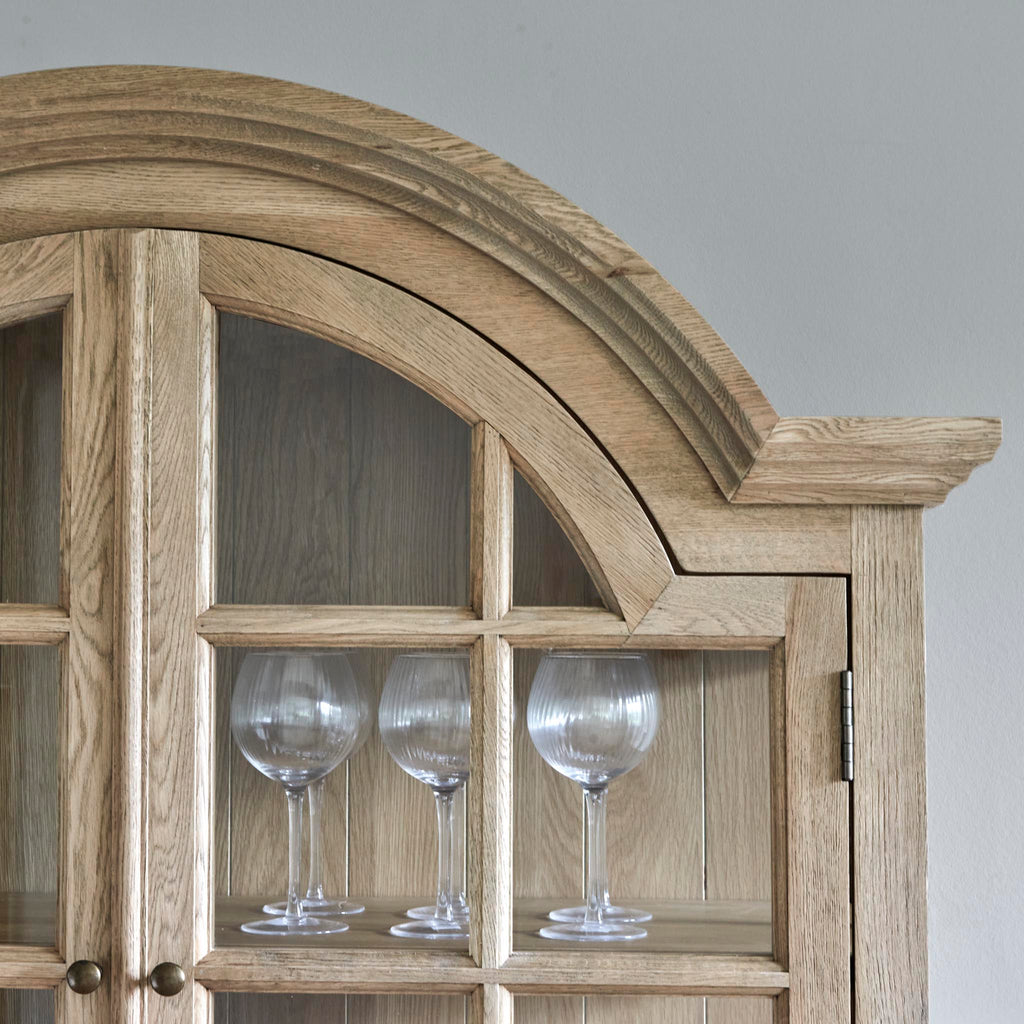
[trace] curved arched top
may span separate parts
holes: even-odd
[[[933,504],[996,449],[999,432],[995,422],[835,419],[782,421],[729,349],[692,307],[629,247],[567,200],[488,152],[428,125],[358,100],[273,80],[232,73],[157,67],[103,67],[40,72],[0,79],[0,200],[9,216],[0,227],[0,242],[90,227],[127,226],[180,227],[262,238],[343,260],[323,223],[325,212],[346,215],[348,238],[377,233],[390,222],[394,239],[411,239],[428,228],[467,246],[556,303],[564,323],[582,325],[604,348],[579,347],[595,365],[578,368],[599,381],[610,366],[635,376],[650,418],[668,417],[728,500],[758,504],[891,502]],[[204,177],[199,189],[231,192],[230,212],[188,202],[181,169]],[[646,499],[680,554],[683,548],[669,513],[668,484],[659,483],[659,494]],[[449,281],[444,296],[421,295],[444,306],[461,287],[487,292],[487,266],[477,262],[472,282]],[[772,530],[776,520],[747,516],[736,529]],[[809,530],[835,531],[835,522],[805,518]],[[515,316],[507,289],[499,318]],[[602,432],[561,392],[597,435]],[[631,468],[634,487],[646,490]],[[522,359],[543,380],[546,373]]]

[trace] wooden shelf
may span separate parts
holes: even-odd
[[[771,958],[770,905],[759,901],[639,903],[657,916],[648,925],[649,937],[637,941],[594,945],[548,942],[537,934],[547,910],[571,901],[516,901],[514,953],[498,968],[479,968],[468,954],[468,943],[413,941],[395,938],[387,932],[391,925],[405,919],[403,910],[424,901],[414,897],[368,901],[366,913],[348,917],[349,930],[335,935],[300,937],[272,944],[240,930],[242,922],[260,917],[261,898],[218,898],[214,950],[197,965],[196,978],[216,991],[379,992],[468,993],[480,984],[499,983],[516,992],[633,992],[637,993],[775,995],[789,986],[788,972]]]
[[[617,952],[771,956],[771,910],[767,901],[715,901],[629,902],[653,913],[655,917],[644,926],[649,934],[643,939],[594,945],[544,939],[538,932],[548,921],[546,913],[556,907],[571,905],[572,899],[560,900],[520,900],[515,902],[513,950],[527,952],[580,951],[613,950]],[[222,897],[217,900],[215,947],[405,950],[422,949],[448,953],[468,953],[468,942],[400,939],[389,934],[390,926],[407,920],[404,910],[424,902],[423,896],[368,900],[366,912],[345,917],[350,930],[332,935],[297,937],[272,942],[241,930],[242,923],[264,917],[261,898]]]

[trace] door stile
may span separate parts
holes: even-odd
[[[790,987],[776,1002],[776,1021],[798,1024],[848,1024],[851,1020],[851,962],[849,884],[849,786],[841,780],[839,758],[840,715],[838,679],[847,662],[846,582],[843,578],[809,577],[789,581],[785,646],[785,824],[784,849],[786,934],[782,938],[788,968]],[[781,668],[781,658],[775,656],[773,669]]]
[[[69,612],[69,633],[62,663],[60,762],[60,842],[57,935],[58,951],[67,964],[80,959],[97,961],[105,975],[98,990],[87,996],[75,995],[63,983],[56,989],[56,1020],[64,1024],[101,1024],[112,1019],[119,965],[111,916],[118,888],[114,879],[117,848],[111,826],[119,822],[109,796],[115,733],[119,731],[119,708],[111,669],[117,648],[116,527],[117,490],[116,457],[119,426],[116,411],[118,363],[119,285],[122,270],[120,232],[85,232],[75,237],[73,299],[65,326],[65,411],[61,591]]]
[[[196,615],[209,606],[212,586],[212,378],[213,318],[199,293],[199,253],[197,236],[186,232],[146,231],[132,236],[146,283],[141,345],[148,339],[151,362],[148,651],[147,814],[145,838],[147,975],[160,962],[181,965],[187,978],[182,992],[164,997],[146,988],[144,1020],[153,1024],[177,1024],[212,1020],[213,996],[192,978],[196,958],[206,953],[212,939],[211,873],[212,869],[212,725],[211,648],[196,633]]]

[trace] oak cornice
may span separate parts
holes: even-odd
[[[276,223],[286,214],[266,187],[268,180],[318,185],[326,196],[359,195],[403,218],[424,222],[483,252],[543,292],[593,332],[637,378],[685,436],[726,498],[739,503],[772,504],[937,503],[975,466],[991,457],[999,440],[996,420],[902,420],[894,443],[893,420],[855,420],[856,428],[806,429],[807,420],[782,421],[728,347],[684,298],[627,245],[563,197],[494,155],[438,129],[368,103],[280,81],[232,73],[160,67],[103,67],[40,72],[0,79],[0,206],[5,206],[5,180],[23,185],[27,176],[96,167],[88,214],[49,215],[12,209],[0,225],[0,241],[117,224],[121,176],[156,173],[173,165],[217,166],[250,172],[253,194],[236,233],[250,236],[254,216],[260,221],[262,238],[291,244]],[[153,200],[152,223],[170,227],[167,199]],[[225,231],[222,222],[203,229]]]

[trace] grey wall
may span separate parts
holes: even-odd
[[[1011,0],[918,3],[559,2],[274,3],[113,2],[6,0],[0,33],[0,73],[98,63],[189,64],[277,76],[365,98],[432,122],[497,152],[570,197],[629,241],[696,305],[725,338],[782,414],[1000,414],[1007,437],[997,459],[926,518],[932,1020],[938,1024],[1018,1024],[1024,1017],[1024,886],[1021,875],[1024,828],[1018,782],[1024,771],[1020,637],[1024,620],[1022,529],[1024,449],[1021,439],[1024,289],[1024,6]]]

